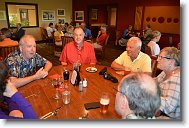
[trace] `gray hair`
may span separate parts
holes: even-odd
[[[178,48],[172,47],[166,47],[162,49],[161,52],[166,52],[166,56],[170,58],[175,60],[175,62],[174,66],[180,66],[180,50],[176,49]]]
[[[136,47],[140,47],[141,49],[142,43],[142,42],[140,38],[136,37],[132,37],[127,41],[134,41],[136,46]]]
[[[24,46],[26,43],[28,39],[34,39],[35,40],[34,36],[30,35],[24,35],[20,40],[19,42],[19,46]]]
[[[153,117],[159,108],[161,103],[160,94],[161,94],[159,86],[156,84],[152,77],[146,74],[142,73],[134,73],[129,75],[124,78],[123,79],[120,86],[120,92],[124,93],[124,96],[125,94],[128,101],[129,107],[132,111],[133,111],[135,115],[138,115],[144,118]]]

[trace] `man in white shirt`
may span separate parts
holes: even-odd
[[[47,31],[48,37],[52,37],[53,36],[52,33],[53,32],[55,31],[53,27],[53,23],[49,23],[49,25],[46,29]]]

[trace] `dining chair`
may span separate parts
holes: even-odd
[[[108,43],[109,37],[109,33],[106,38],[105,43],[101,48],[95,48],[95,53],[98,52],[100,52],[103,57],[105,57],[105,50]]]
[[[150,56],[152,56],[151,48],[148,46],[146,45],[148,44],[144,44],[144,52]]]
[[[70,36],[63,36],[61,37],[62,41],[62,50],[66,44],[72,41],[74,41],[74,38]]]
[[[0,47],[0,60],[4,60],[11,52],[13,52],[18,49],[18,45],[14,46],[6,46]]]
[[[52,35],[52,37],[48,37],[47,30],[45,28],[41,27],[40,26],[42,40],[46,42],[46,43],[53,44],[54,42],[54,32],[52,32],[53,37]]]

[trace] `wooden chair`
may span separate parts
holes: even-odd
[[[47,43],[49,43],[53,44],[54,42],[54,37],[49,37],[48,38],[47,30],[45,28],[41,27],[40,26],[42,40],[46,42]],[[51,34],[54,36],[54,32]]]
[[[68,36],[63,36],[61,37],[62,41],[62,48],[64,48],[64,46],[68,43],[75,40],[73,39],[75,38]]]
[[[100,52],[104,58],[105,56],[105,49],[108,43],[109,37],[109,33],[106,38],[105,43],[103,46],[104,47],[99,48],[95,48],[95,53],[98,52]]]
[[[144,49],[145,53],[149,55],[150,56],[152,56],[151,48],[145,44],[144,45]]]
[[[18,45],[16,46],[6,46],[0,47],[0,60],[4,60],[11,52],[13,52],[18,49]]]

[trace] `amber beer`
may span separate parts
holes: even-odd
[[[107,113],[109,104],[109,100],[110,102],[109,98],[101,98],[100,101],[100,112],[104,114]]]

